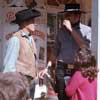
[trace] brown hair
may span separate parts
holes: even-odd
[[[89,48],[81,48],[77,51],[75,59],[75,71],[78,70],[80,70],[83,76],[87,78],[88,78],[89,81],[95,80],[93,79],[97,77],[97,73],[98,71],[96,65],[96,61],[95,56],[94,56]]]
[[[25,76],[21,75],[20,73],[12,72],[8,72],[6,73],[0,73],[0,100],[28,100],[28,91],[29,85],[27,80]]]

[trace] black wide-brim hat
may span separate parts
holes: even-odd
[[[32,9],[27,9],[19,11],[15,14],[15,17],[16,19],[10,22],[12,23],[16,23],[17,24],[30,19],[35,18],[40,16],[41,14],[38,10]]]
[[[65,6],[64,11],[58,12],[60,13],[64,13],[69,12],[70,13],[74,12],[79,13],[86,13],[86,12],[80,9],[80,4],[77,3],[73,4],[75,3],[71,4],[65,4]]]

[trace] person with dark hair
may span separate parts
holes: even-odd
[[[78,48],[83,47],[89,47],[91,42],[91,28],[87,27],[89,26],[84,25],[80,22],[81,14],[85,14],[86,12],[80,9],[80,4],[76,3],[71,3],[69,4],[65,4],[65,8],[63,12],[60,12],[60,14],[64,15],[64,19],[62,27],[60,28],[56,36],[55,45],[55,54],[57,63],[56,72],[56,84],[57,82],[56,86],[57,90],[56,90],[58,93],[59,100],[70,100],[66,97],[64,89],[65,88],[65,84],[64,77],[67,76],[71,76],[71,74],[73,70],[74,61],[75,53],[78,49]]]
[[[23,75],[19,73],[15,72],[17,73],[13,72],[9,72],[5,73],[0,73],[0,100],[31,100],[29,97],[29,90],[28,92],[29,84],[27,78]]]
[[[74,72],[68,83],[67,85],[66,83],[66,87],[65,89],[66,95],[70,97],[71,99],[69,100],[97,100],[97,74],[98,72],[96,64],[96,60],[92,53],[90,49],[86,48],[80,48],[77,52],[76,54],[74,66],[75,71]]]

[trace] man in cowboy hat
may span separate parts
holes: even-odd
[[[40,16],[41,15],[40,12],[34,9],[26,9],[21,11],[20,11],[15,14],[16,19],[13,21],[11,22],[18,24],[19,26],[19,31],[15,32],[12,37],[8,40],[8,44],[7,51],[5,56],[3,65],[4,67],[4,72],[19,72],[26,76],[27,78],[30,82],[31,84],[31,81],[35,79],[37,71],[37,66],[36,62],[37,54],[35,43],[32,36],[31,35],[32,31],[34,31],[35,30],[34,19],[35,18]],[[30,91],[31,89],[30,94],[30,95],[33,100],[34,94],[34,85],[32,85]]]
[[[88,27],[80,23],[80,18],[81,14],[85,13],[87,12],[85,12],[80,9],[80,5],[76,3],[74,3],[69,4],[65,4],[65,8],[63,12],[59,12],[62,14],[64,14],[64,19],[63,24],[61,28],[57,34],[55,44],[55,55],[57,60],[56,77],[56,83],[58,95],[59,100],[68,100],[67,96],[65,94],[65,90],[64,92],[65,86],[64,77],[67,76],[71,76],[73,71],[72,69],[73,69],[74,60],[75,56],[75,53],[77,49],[85,46],[89,46],[91,38],[91,29]]]

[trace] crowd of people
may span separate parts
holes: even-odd
[[[59,100],[96,100],[97,96],[97,75],[98,71],[97,69],[96,60],[91,50],[91,28],[81,23],[81,14],[85,14],[87,12],[80,10],[80,5],[76,3],[74,4],[70,3],[72,4],[65,4],[65,8],[64,11],[58,13],[64,14],[64,18],[62,26],[59,30],[56,36],[55,43],[54,54],[56,58],[55,62],[56,62],[57,65],[55,71],[55,79],[56,79],[54,83],[55,85],[55,92],[59,95],[57,95]],[[36,46],[31,32],[35,30],[34,20],[35,18],[41,16],[41,15],[40,11],[33,9],[29,8],[31,9],[26,9],[19,11],[15,14],[16,19],[10,23],[15,23],[19,25],[19,30],[16,32],[12,33],[8,39],[8,45],[3,64],[4,68],[3,72],[0,73],[0,100],[34,100],[35,85],[35,81],[37,78],[44,79],[47,74],[47,69],[41,70],[43,71],[38,71],[37,53]],[[69,77],[66,84],[64,78],[64,76],[65,77]]]

